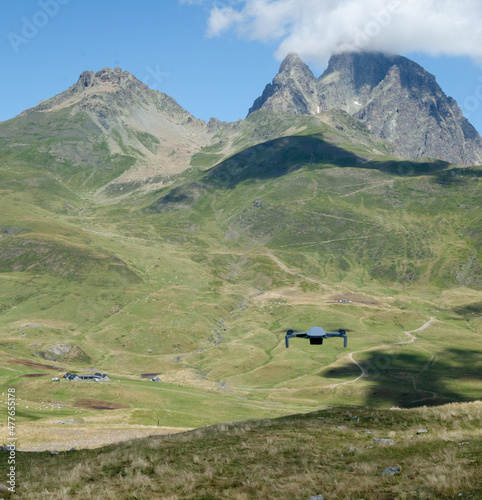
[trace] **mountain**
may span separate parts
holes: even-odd
[[[73,87],[0,125],[0,355],[3,391],[13,386],[22,395],[17,415],[23,427],[53,417],[39,401],[58,404],[57,418],[102,421],[103,409],[110,408],[113,424],[197,427],[223,421],[287,414],[343,404],[391,408],[471,401],[478,398],[482,283],[480,209],[481,167],[461,167],[439,160],[394,158],[394,144],[376,134],[350,108],[322,110],[319,83],[295,55],[287,60],[281,75],[246,119],[231,123],[198,120],[168,96],[150,89],[119,68],[83,73]],[[283,338],[288,328],[305,329],[316,324],[328,330],[350,329],[347,350],[333,339],[317,349],[300,339],[286,350]],[[341,99],[337,92],[370,102],[386,68],[346,87],[333,85],[325,100]],[[107,373],[115,383],[74,386],[50,381],[58,370]],[[340,73],[334,59],[324,87]],[[161,382],[150,384],[151,374],[160,375]]]
[[[167,178],[189,168],[190,159],[210,138],[209,126],[186,111],[173,99],[166,94],[150,89],[131,74],[120,69],[106,68],[98,72],[86,71],[81,74],[77,82],[64,92],[41,103],[0,125],[0,147],[7,156],[15,155],[16,161],[21,162],[23,158],[29,163],[33,163],[56,175],[68,184],[88,191],[102,187],[106,193],[118,194],[149,181],[161,183]],[[35,158],[31,155],[35,149]]]
[[[295,54],[288,55],[281,65],[279,73],[250,108],[249,113],[262,109],[298,114],[313,114],[333,109],[342,109],[366,125],[370,131],[394,145],[396,156],[408,159],[430,157],[461,165],[476,165],[482,163],[482,140],[475,128],[464,117],[455,100],[445,95],[433,76],[416,63],[404,57],[377,53],[364,53],[353,52],[334,55],[330,58],[327,69],[316,79],[305,63]]]

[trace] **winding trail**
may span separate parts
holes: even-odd
[[[405,343],[411,343],[415,341],[416,337],[412,334],[423,330],[430,326],[432,323],[436,318],[435,317],[431,317],[429,321],[428,321],[423,325],[417,329],[410,331],[405,331],[404,333],[410,337],[410,340],[407,342],[402,342]]]
[[[353,363],[361,370],[361,374],[356,378],[352,380],[337,383],[328,385],[322,388],[331,389],[343,385],[352,384],[365,377],[368,371],[354,359],[354,355],[362,352],[366,352],[388,346],[395,345],[401,345],[414,343],[417,338],[412,334],[421,331],[429,327],[436,318],[432,316],[425,324],[415,330],[403,332],[409,337],[409,340],[402,342],[397,342],[389,344],[385,344],[350,353],[347,355],[349,360]],[[433,359],[435,357],[431,354],[431,358],[424,368],[425,369],[430,363]]]
[[[325,288],[326,288],[326,285],[319,281],[292,270],[289,268],[281,261],[274,255],[270,252],[267,252],[266,255],[272,259],[283,271],[291,275],[300,277],[312,283],[315,283]]]
[[[417,338],[412,334],[421,331],[429,327],[436,318],[432,317],[420,327],[414,330],[404,332],[409,338],[409,340],[380,345],[357,351],[352,352],[346,355],[350,361],[360,369],[361,373],[359,376],[352,380],[340,382],[323,386],[322,389],[331,389],[340,386],[354,383],[364,378],[367,374],[367,370],[355,360],[354,355],[361,353],[379,349],[387,346],[412,344]],[[269,392],[280,391],[284,391],[288,392],[294,389],[289,388],[263,388],[257,389],[241,387],[232,387],[232,389],[251,391],[265,391]],[[432,353],[431,357],[422,370],[423,371],[428,367],[434,358]],[[421,399],[420,401],[436,398],[438,396],[434,392],[432,397]]]

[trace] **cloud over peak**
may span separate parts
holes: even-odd
[[[218,36],[229,31],[235,31],[239,35],[250,40],[278,42],[277,57],[282,58],[292,51],[304,58],[325,66],[330,54],[348,50],[366,50],[399,53],[418,51],[433,55],[469,56],[478,63],[482,64],[482,2],[478,0],[242,0],[226,0],[222,3],[211,4],[208,28],[208,36]]]

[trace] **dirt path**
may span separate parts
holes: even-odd
[[[286,248],[284,247],[301,246],[307,246],[320,245],[328,243],[336,242],[341,241],[348,241],[364,239],[368,239],[375,238],[379,236],[384,236],[381,234],[375,234],[371,235],[359,236],[355,237],[341,238],[330,240],[302,243],[297,243],[282,245],[281,247]]]
[[[340,198],[350,196],[357,193],[361,192],[378,187],[384,185],[392,183],[393,185],[393,180],[387,180],[389,181],[384,181],[379,183],[368,186],[365,187],[352,192],[339,196]]]
[[[344,217],[328,214],[326,214],[318,212],[305,212],[306,214],[310,214],[318,216],[322,216],[330,218],[334,218],[340,220],[344,220],[361,224],[365,224],[375,226],[380,226],[380,224],[372,223],[373,222],[362,221]]]
[[[87,232],[103,236],[107,238],[120,238],[128,240],[132,240],[142,242],[152,242],[152,240],[143,238],[136,237],[132,237],[121,235],[116,233],[108,232],[97,231],[81,227],[81,230]]]
[[[354,352],[348,354],[348,359],[353,363],[361,370],[361,374],[356,378],[352,380],[348,381],[341,382],[324,386],[324,388],[328,388],[332,389],[338,386],[354,383],[361,379],[365,377],[367,372],[365,368],[361,365],[354,359],[354,355],[362,352],[366,352],[378,349],[386,346],[395,345],[400,345],[413,343],[417,338],[412,334],[423,330],[430,326],[435,319],[435,317],[431,317],[426,323],[417,329],[411,331],[407,331],[403,332],[409,337],[409,340],[404,342],[398,342],[389,344],[385,344]],[[434,356],[433,355],[429,361],[424,368],[428,367]]]
[[[291,275],[300,277],[312,283],[315,283],[325,288],[327,287],[323,284],[323,283],[319,281],[292,270],[287,267],[286,265],[270,252],[267,252],[267,256],[271,258],[283,271]]]
[[[432,323],[436,318],[435,317],[431,317],[429,321],[428,321],[423,325],[417,329],[410,331],[405,331],[404,333],[409,336],[410,340],[404,343],[411,343],[415,341],[416,337],[412,334],[423,330],[430,326]]]
[[[361,370],[361,374],[355,379],[338,383],[330,384],[326,386],[323,387],[323,389],[330,389],[334,388],[338,386],[345,385],[357,382],[359,380],[365,377],[366,373],[366,372],[365,368],[356,361],[353,356],[358,353],[361,352],[365,352],[363,351],[356,351],[358,352],[353,352],[348,354],[347,356],[349,360],[353,363]]]
[[[392,345],[400,345],[413,343],[417,338],[412,334],[428,328],[436,318],[432,317],[423,325],[415,330],[403,332],[409,337],[409,340],[404,342],[397,342],[389,344],[384,344],[358,351],[355,351],[347,354],[348,359],[360,369],[361,373],[359,376],[352,380],[331,384],[324,386],[323,389],[332,389],[339,386],[355,383],[366,376],[367,370],[355,360],[354,356],[359,353],[373,350]],[[291,389],[285,388],[252,389],[237,387],[233,387],[233,389],[247,390],[272,391],[288,391]],[[430,359],[422,370],[425,370],[429,365],[434,357],[432,354]],[[434,392],[434,396],[425,399],[432,399],[436,396]]]

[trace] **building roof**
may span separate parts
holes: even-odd
[[[77,378],[81,380],[89,380],[102,379],[106,379],[110,380],[109,376],[106,374],[94,373],[96,374],[77,374],[67,373],[62,377],[65,379],[71,380],[75,380]]]

